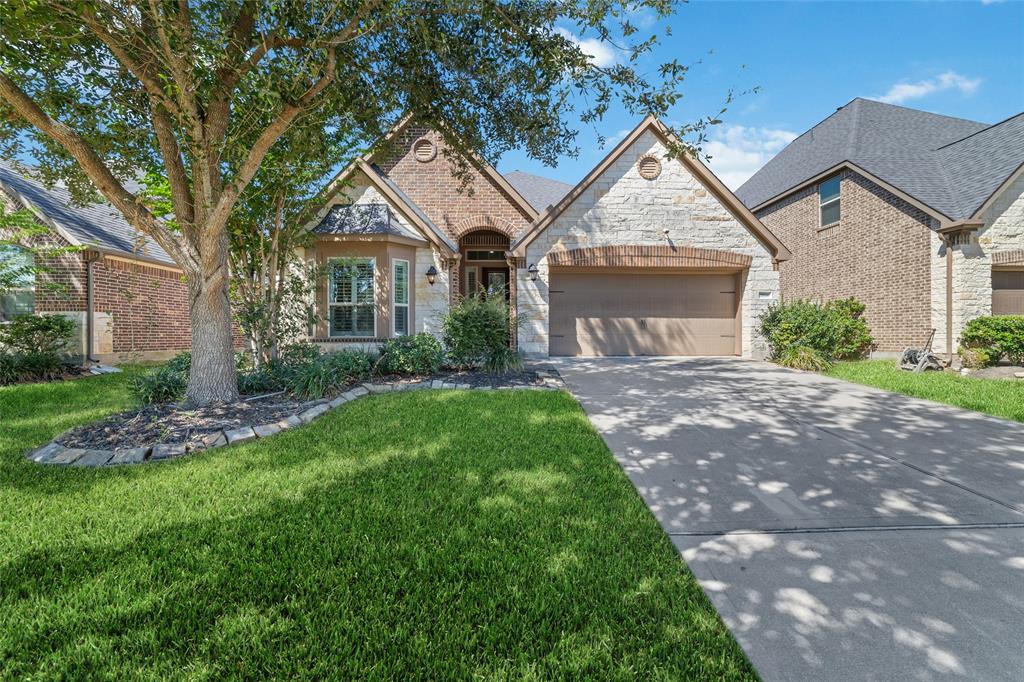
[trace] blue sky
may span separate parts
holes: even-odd
[[[711,168],[734,189],[791,140],[855,97],[869,97],[937,113],[994,123],[1024,110],[1024,1],[929,2],[698,2],[680,6],[669,20],[674,35],[646,60],[647,69],[674,57],[684,64],[702,60],[688,75],[682,102],[671,115],[674,120],[685,121],[716,113],[730,88],[740,91],[759,85],[761,92],[742,97],[730,106],[706,150],[712,155]],[[555,170],[518,153],[507,153],[498,166],[501,171],[520,170],[575,183],[609,151],[597,147],[593,128],[580,129],[578,158],[563,158]],[[619,110],[611,112],[598,127],[613,143],[638,122]],[[585,49],[600,60],[616,59],[613,49],[585,43]]]

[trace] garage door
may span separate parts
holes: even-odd
[[[1024,270],[1012,271],[1005,271],[993,270],[992,275],[993,286],[992,303],[992,311],[994,315],[1024,315]]]
[[[549,351],[551,355],[637,356],[641,355],[736,355],[737,314],[736,275],[627,274],[562,272],[553,271],[550,283]]]

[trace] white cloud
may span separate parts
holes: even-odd
[[[1000,3],[1004,2],[1004,0],[981,0],[981,4],[984,5],[988,5]]]
[[[741,126],[737,125],[729,125],[715,129],[709,142],[704,145],[703,152],[711,157],[709,164],[714,173],[731,189],[735,190],[784,147],[799,135],[788,130]]]
[[[915,82],[902,82],[895,84],[883,95],[876,97],[880,101],[893,104],[901,104],[910,100],[917,99],[939,92],[951,90],[956,90],[965,95],[970,95],[974,93],[981,83],[981,78],[969,78],[953,71],[947,71],[934,78],[922,80]]]
[[[590,57],[591,63],[598,67],[608,67],[616,63],[619,58],[619,51],[611,45],[596,38],[591,38],[581,39],[570,31],[559,26],[556,31],[565,38],[578,46],[584,54]]]
[[[612,147],[625,138],[634,129],[630,128],[624,128],[607,137],[605,143],[606,147]]]

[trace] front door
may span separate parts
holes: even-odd
[[[508,282],[509,272],[507,267],[501,268],[485,268],[482,268],[482,281],[488,294],[492,294],[498,291],[503,291],[507,300],[509,299],[509,289]]]

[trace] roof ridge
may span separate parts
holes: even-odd
[[[889,107],[900,109],[956,121],[960,121],[970,123],[981,125],[988,125],[987,123],[980,121],[942,114],[912,107],[884,102],[877,100],[858,96],[853,99]]]
[[[1024,111],[1022,111],[997,122],[963,137],[940,146],[936,148],[932,151],[938,151],[958,143],[1002,125],[1014,119],[1024,115]]]

